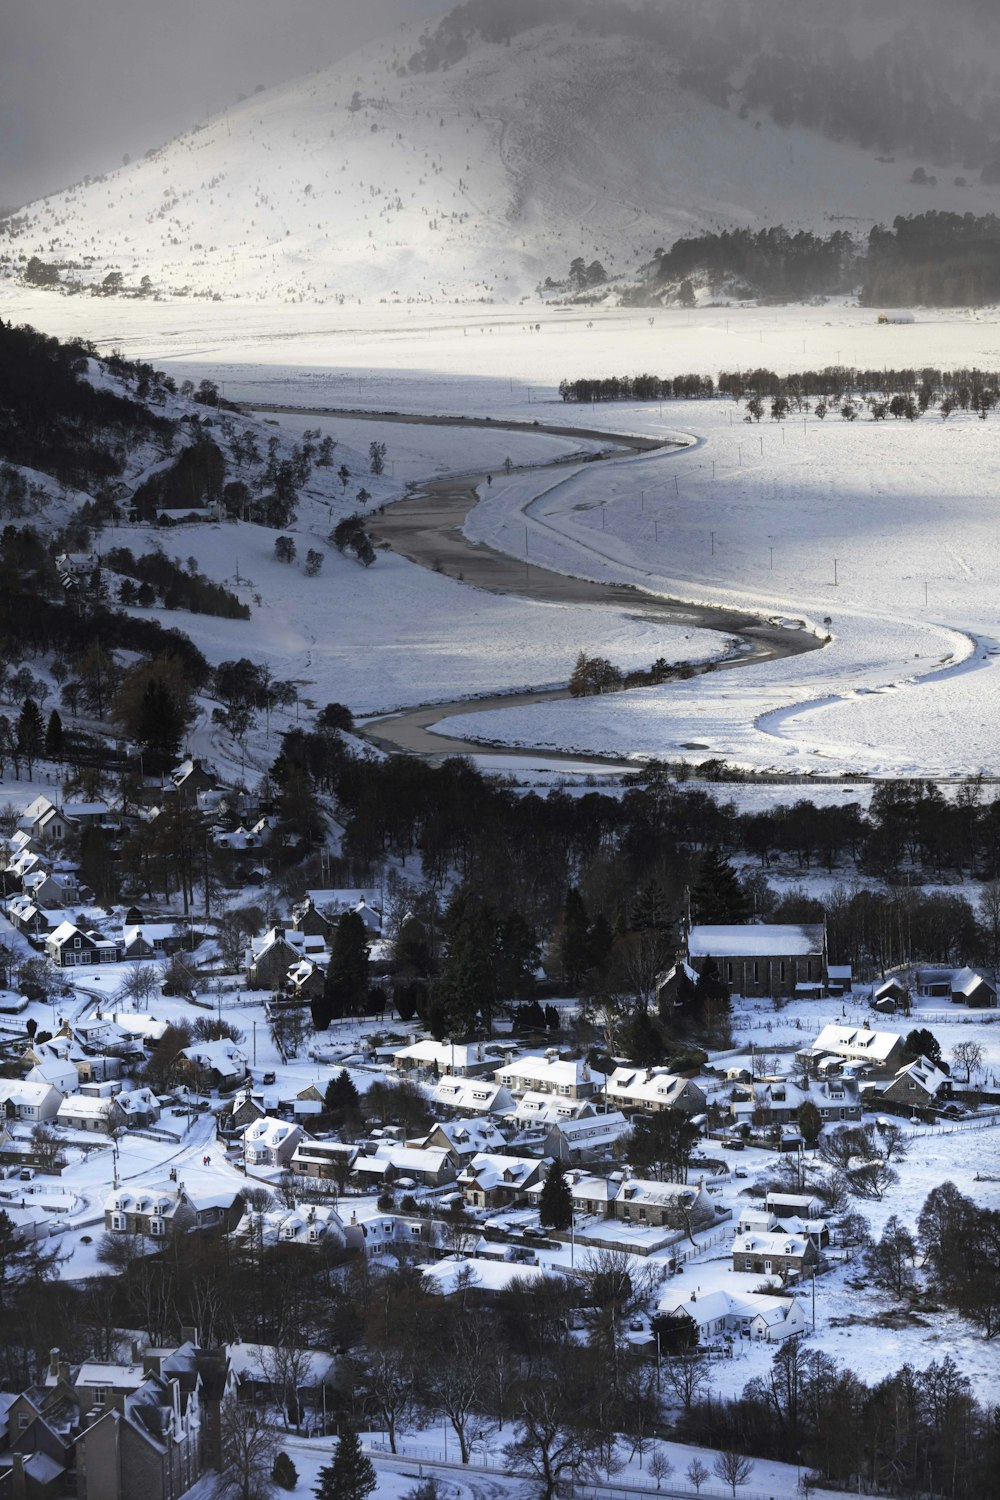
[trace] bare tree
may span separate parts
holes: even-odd
[[[695,1458],[689,1465],[685,1472],[686,1476],[695,1489],[696,1493],[700,1493],[701,1487],[710,1476],[710,1472],[707,1467],[699,1458]]]
[[[299,1394],[308,1381],[311,1369],[312,1356],[309,1351],[298,1346],[291,1337],[282,1333],[274,1344],[258,1346],[257,1363],[262,1377],[271,1388],[275,1401],[282,1409],[287,1427],[289,1420],[294,1421],[296,1433],[300,1430],[301,1420]]]
[[[716,1476],[730,1487],[735,1500],[737,1487],[746,1483],[754,1469],[754,1463],[749,1459],[732,1450],[724,1450],[717,1454],[713,1464],[713,1469]]]
[[[33,1127],[31,1135],[31,1147],[33,1158],[41,1171],[52,1172],[62,1167],[65,1161],[65,1147],[62,1140],[48,1124],[41,1122]]]
[[[694,1403],[707,1390],[710,1383],[710,1370],[708,1357],[694,1349],[691,1353],[668,1358],[662,1362],[663,1375],[668,1387],[683,1406],[685,1412],[690,1412]]]
[[[372,1350],[363,1365],[361,1379],[367,1403],[385,1426],[391,1453],[396,1454],[397,1429],[409,1418],[416,1406],[414,1387],[415,1369],[409,1349],[387,1346]]]
[[[137,1011],[147,1008],[151,998],[159,992],[159,977],[153,964],[136,962],[127,967],[115,995],[116,1000],[129,1002]]]
[[[854,1196],[873,1201],[881,1201],[890,1187],[899,1181],[898,1175],[887,1162],[876,1160],[866,1162],[850,1171],[848,1175],[849,1186]]]
[[[980,1042],[973,1040],[963,1040],[954,1045],[951,1052],[952,1060],[965,1071],[964,1082],[969,1085],[973,1071],[978,1071],[982,1063],[984,1055],[984,1050]]]
[[[526,1468],[542,1485],[540,1500],[553,1500],[563,1480],[582,1479],[593,1473],[599,1447],[589,1426],[582,1422],[574,1382],[562,1378],[562,1371],[539,1377],[526,1384],[521,1397],[517,1418],[519,1437],[503,1449],[512,1466]]]
[[[461,1461],[465,1465],[470,1461],[472,1445],[486,1436],[492,1425],[482,1414],[481,1410],[487,1386],[485,1364],[487,1356],[487,1345],[482,1324],[456,1319],[452,1325],[449,1338],[443,1339],[435,1352],[439,1356],[428,1370],[427,1397],[429,1407],[446,1416],[459,1442]]]
[[[674,1471],[674,1466],[662,1449],[656,1448],[650,1456],[648,1464],[648,1471],[656,1483],[656,1488],[659,1493],[662,1482],[670,1477]]]
[[[233,1395],[223,1401],[221,1412],[221,1435],[224,1466],[215,1489],[217,1500],[269,1500],[273,1493],[271,1475],[275,1459],[280,1449],[279,1437],[265,1422],[261,1414],[251,1407],[242,1405]]]

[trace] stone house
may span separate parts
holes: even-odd
[[[612,1206],[613,1218],[633,1225],[696,1230],[717,1222],[715,1206],[703,1183],[683,1184],[629,1178],[624,1180]]]
[[[493,1209],[504,1207],[526,1200],[526,1190],[541,1180],[548,1165],[548,1161],[482,1153],[475,1156],[457,1178],[468,1207]]]
[[[805,1278],[813,1275],[819,1258],[819,1253],[812,1239],[808,1235],[780,1232],[753,1231],[745,1234],[737,1234],[732,1244],[733,1270],[768,1275],[777,1275],[785,1279]]]
[[[920,1057],[901,1068],[892,1081],[880,1091],[879,1098],[899,1105],[913,1107],[933,1107],[950,1098],[952,1089],[950,1077],[925,1058]]]
[[[723,926],[702,925],[691,928],[687,945],[689,965],[700,973],[708,957],[715,961],[721,979],[733,993],[748,997],[793,998],[799,986],[821,994],[827,983],[827,940],[825,923],[815,924],[743,924]]]
[[[320,1181],[332,1181],[339,1185],[347,1179],[359,1154],[359,1147],[339,1141],[321,1141],[305,1138],[296,1146],[290,1164],[293,1173]]]
[[[118,1187],[105,1199],[104,1210],[105,1230],[117,1233],[141,1234],[153,1239],[166,1239],[175,1234],[198,1230],[211,1230],[228,1233],[238,1226],[244,1214],[245,1202],[242,1191],[221,1186],[216,1190],[198,1189],[188,1192],[182,1182],[139,1188]]]

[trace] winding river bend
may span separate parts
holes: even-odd
[[[738,643],[730,653],[713,663],[714,671],[802,654],[823,644],[811,631],[786,626],[761,616],[659,596],[625,584],[612,584],[558,573],[469,540],[462,529],[486,474],[440,475],[412,485],[407,495],[370,520],[373,536],[409,560],[486,591],[551,603],[605,605],[644,620],[715,631]],[[517,762],[593,760],[612,769],[635,770],[634,764],[545,750],[534,752],[435,734],[433,726],[455,715],[481,713],[571,697],[568,688],[543,688],[422,705],[366,721],[358,730],[382,749],[413,754],[436,761],[450,755],[487,753]],[[601,445],[600,454],[590,463],[626,454],[679,448],[679,442],[547,423],[264,404],[246,409],[374,422],[481,429],[572,438]],[[578,455],[517,471],[549,476],[554,466],[583,462]]]

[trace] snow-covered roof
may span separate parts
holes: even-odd
[[[155,922],[143,921],[125,926],[123,930],[123,940],[126,947],[140,937],[153,945],[177,937],[177,922]]]
[[[299,1133],[300,1129],[296,1124],[273,1118],[267,1115],[249,1124],[243,1134],[244,1142],[249,1145],[261,1145],[269,1149],[276,1149],[286,1142],[291,1135]]]
[[[453,1149],[461,1153],[474,1153],[486,1151],[504,1144],[504,1137],[492,1120],[473,1117],[437,1123],[431,1133],[438,1133],[449,1142]]]
[[[608,1080],[607,1091],[609,1098],[618,1097],[637,1102],[647,1102],[668,1105],[682,1095],[690,1080],[670,1073],[666,1068],[640,1068],[630,1065],[617,1067]]]
[[[481,1190],[489,1191],[498,1186],[522,1186],[546,1164],[538,1159],[478,1153],[462,1171],[459,1181],[465,1183],[475,1182]]]
[[[55,1057],[45,1057],[26,1074],[26,1081],[50,1084],[64,1093],[74,1093],[78,1088],[80,1079],[76,1068],[71,1062]]]
[[[81,929],[74,923],[64,919],[49,936],[48,941],[56,945],[61,945],[74,936],[81,933]]]
[[[593,1148],[606,1144],[612,1144],[629,1131],[630,1126],[624,1115],[619,1112],[608,1113],[559,1122],[557,1127],[562,1137],[571,1145],[586,1145]]]
[[[765,1232],[756,1230],[743,1234],[736,1234],[733,1243],[733,1253],[748,1254],[778,1255],[799,1257],[805,1254],[811,1242],[807,1236],[789,1233]]]
[[[623,1182],[618,1196],[624,1201],[631,1203],[643,1203],[653,1205],[665,1205],[678,1202],[691,1204],[704,1190],[701,1184],[686,1184],[663,1182],[652,1180],[629,1178]]]
[[[585,1059],[566,1060],[556,1057],[529,1055],[503,1065],[496,1070],[494,1075],[498,1080],[509,1085],[513,1080],[559,1087],[577,1087],[590,1083],[596,1088],[602,1087],[605,1081],[605,1075],[591,1069]]]
[[[897,1033],[847,1025],[828,1024],[822,1028],[810,1050],[814,1052],[821,1051],[836,1053],[853,1058],[869,1058],[875,1061],[883,1061],[890,1056],[900,1039]]]
[[[459,1109],[465,1112],[474,1112],[506,1114],[514,1109],[514,1101],[508,1090],[497,1082],[486,1079],[460,1078],[448,1075],[440,1079],[435,1086],[431,1095],[431,1102],[433,1106]]]
[[[953,994],[971,995],[981,984],[988,983],[983,976],[970,968],[966,966],[954,972],[951,981],[951,989]]]
[[[74,1119],[107,1119],[115,1105],[115,1099],[111,1097],[99,1097],[77,1094],[73,1094],[63,1100],[58,1112],[59,1121],[64,1122]]]
[[[529,1127],[534,1126],[542,1127],[593,1115],[595,1111],[591,1101],[529,1090],[524,1093],[517,1102],[514,1118],[519,1126]]]
[[[218,1040],[196,1044],[183,1050],[182,1055],[203,1070],[215,1070],[224,1075],[244,1070],[246,1057],[235,1044],[229,1041]]]
[[[9,1102],[28,1107],[35,1107],[43,1103],[54,1093],[58,1093],[50,1083],[21,1080],[0,1079],[0,1103]]]
[[[471,1286],[496,1291],[503,1291],[514,1281],[537,1280],[551,1273],[551,1269],[530,1264],[475,1258],[448,1259],[420,1267],[428,1290],[444,1295],[452,1294],[468,1281]]]
[[[450,1071],[455,1068],[467,1069],[490,1060],[484,1058],[482,1044],[471,1044],[440,1042],[428,1038],[417,1041],[395,1050],[392,1055],[397,1061],[409,1061],[431,1065],[435,1063],[444,1071]]]
[[[950,1081],[948,1076],[925,1057],[919,1057],[899,1070],[895,1076],[894,1083],[905,1079],[915,1083],[931,1095],[935,1095]]]
[[[688,944],[689,956],[718,958],[757,957],[803,957],[823,955],[825,932],[824,924],[741,924],[737,925],[699,925],[691,929]]]

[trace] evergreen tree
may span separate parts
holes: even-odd
[[[357,1113],[360,1109],[360,1095],[349,1074],[345,1068],[328,1083],[325,1093],[325,1108],[328,1113],[342,1118],[346,1114]]]
[[[331,1463],[320,1470],[314,1493],[318,1500],[364,1500],[378,1487],[375,1471],[370,1459],[362,1452],[358,1436],[352,1427],[346,1427],[339,1441]]]
[[[730,1020],[731,1015],[730,992],[728,986],[722,981],[718,966],[710,955],[703,961],[695,991],[696,1008],[705,1039],[716,1047],[731,1045]]]
[[[570,1187],[566,1179],[564,1166],[560,1159],[556,1159],[550,1165],[539,1200],[539,1221],[542,1226],[562,1231],[569,1229],[572,1222],[572,1197]]]
[[[168,767],[176,760],[185,724],[185,715],[166,681],[161,678],[152,678],[143,688],[133,729],[135,740],[142,748],[146,759],[145,770],[156,773]]]
[[[910,1058],[924,1057],[930,1062],[936,1065],[940,1064],[942,1057],[940,1043],[928,1028],[915,1028],[906,1035],[904,1042],[905,1054]]]
[[[660,1026],[643,1006],[638,1006],[625,1026],[622,1038],[623,1052],[630,1062],[645,1066],[653,1066],[663,1061],[667,1050]]]
[[[16,725],[17,749],[26,762],[29,781],[32,777],[34,764],[44,751],[45,733],[41,712],[34,698],[29,697],[24,700]]]
[[[332,1019],[363,1014],[368,991],[368,932],[361,917],[356,911],[342,913],[334,932],[330,961],[326,972],[323,994],[312,1002],[313,1023],[316,1029],[325,1030]]]
[[[713,846],[702,855],[697,878],[691,892],[692,909],[697,922],[705,924],[738,924],[747,921],[750,914],[750,903],[731,864],[724,858],[717,847]]]
[[[568,890],[563,908],[559,944],[559,956],[564,976],[568,985],[573,989],[578,986],[589,966],[588,940],[589,926],[588,915],[581,894],[575,886]]]
[[[530,998],[533,993],[535,984],[535,974],[540,958],[540,950],[535,933],[521,913],[515,910],[499,923],[497,934],[497,992],[502,1000]]]
[[[452,898],[444,917],[445,953],[440,976],[434,987],[434,1001],[441,1008],[452,1034],[468,1035],[481,1026],[491,1035],[497,999],[498,924],[493,910],[477,896],[464,889],[459,889]]]
[[[46,759],[57,761],[61,760],[64,747],[64,733],[61,718],[57,710],[53,708],[50,714],[46,729],[44,745],[44,752]]]
[[[274,1484],[286,1491],[294,1491],[298,1481],[298,1474],[293,1462],[286,1452],[282,1451],[276,1455],[272,1469],[271,1478]]]

